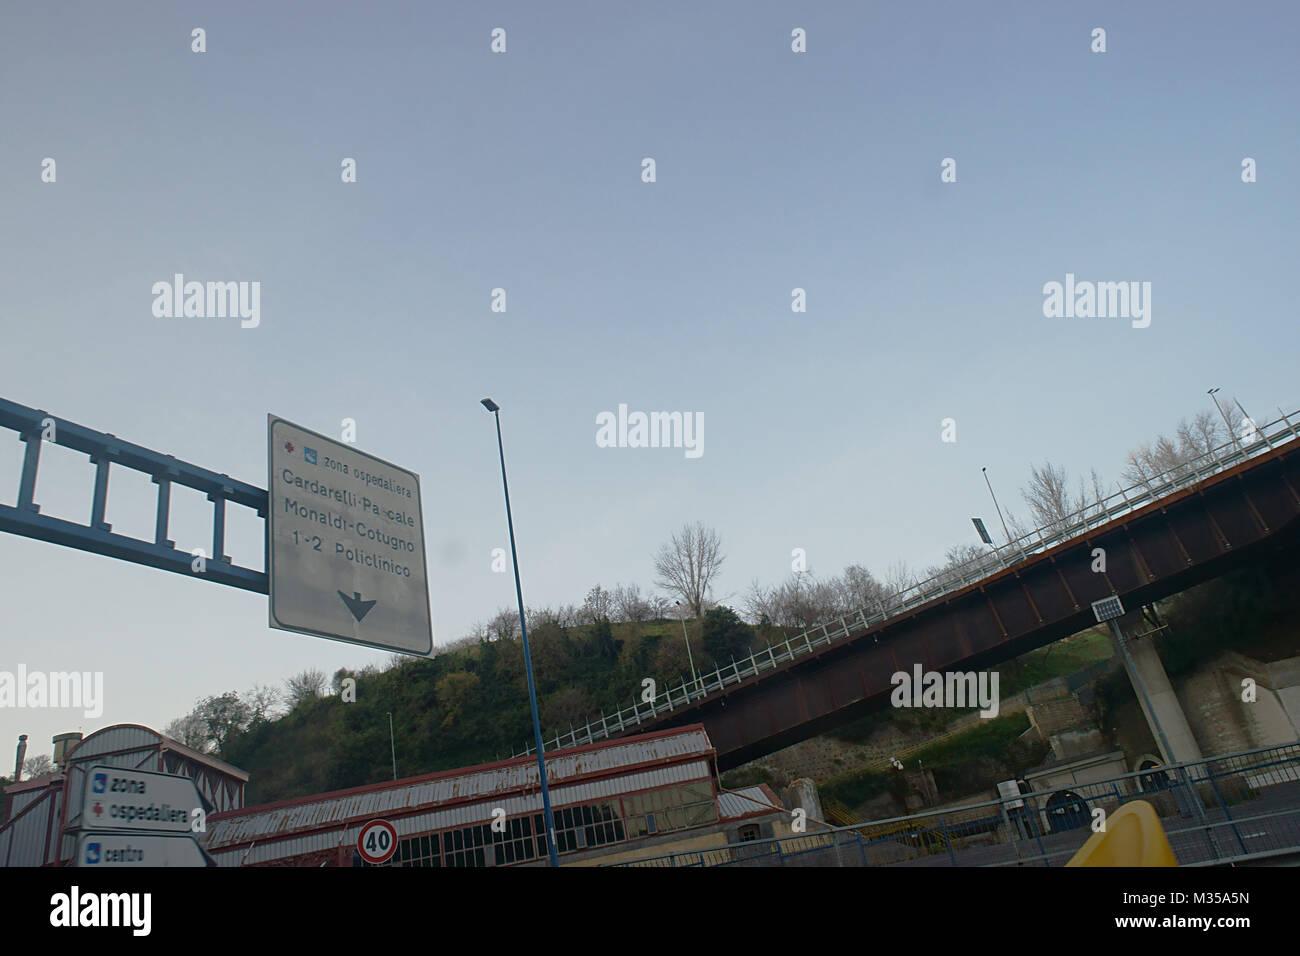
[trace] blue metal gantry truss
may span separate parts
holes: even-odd
[[[267,573],[234,564],[224,550],[226,506],[228,502],[253,509],[263,520],[267,517],[268,496],[265,490],[177,459],[55,417],[43,412],[0,398],[0,428],[15,431],[26,446],[16,506],[0,505],[0,530],[259,593],[268,594]],[[88,525],[41,514],[34,497],[42,444],[47,440],[85,454],[97,468]],[[131,469],[148,475],[158,488],[154,540],[150,542],[113,532],[105,517],[109,477],[112,466]],[[172,483],[200,490],[213,504],[212,548],[201,571],[194,570],[194,555],[177,549],[168,535]]]

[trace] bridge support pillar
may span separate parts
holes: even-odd
[[[1124,643],[1120,649],[1131,683],[1155,741],[1167,763],[1182,763],[1200,761],[1203,757],[1183,710],[1157,652],[1154,639],[1133,643],[1117,633],[1114,640]],[[1113,631],[1118,632],[1118,622],[1111,621]]]

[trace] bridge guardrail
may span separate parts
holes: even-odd
[[[839,826],[808,820],[809,832],[612,864],[622,867],[798,866],[1064,866],[1092,834],[1098,809],[1107,816],[1135,797],[1148,801],[1158,815],[1180,866],[1220,865],[1282,855],[1300,855],[1300,742],[1244,751],[1128,773],[1088,783],[1071,783],[973,804]]]
[[[559,733],[549,740],[550,749],[579,746],[595,742],[718,693],[732,685],[813,653],[816,649],[888,621],[1020,563],[1092,529],[1197,484],[1214,475],[1300,437],[1300,411],[1293,411],[1255,429],[1255,440],[1248,443],[1236,437],[1198,457],[1137,482],[1044,527],[1038,528],[987,553],[918,582],[867,609],[816,625],[799,634],[755,651],[747,658],[689,680],[680,675],[677,687],[669,687],[648,703],[634,697],[632,705],[610,714],[603,713],[582,727]],[[531,746],[512,757],[535,753]]]

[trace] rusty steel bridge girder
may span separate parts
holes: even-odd
[[[853,635],[799,659],[635,728],[635,734],[697,722],[704,724],[724,770],[808,738],[887,705],[894,674],[921,664],[926,671],[983,669],[1078,632],[1095,623],[1090,603],[1115,593],[1131,608],[1171,595],[1242,564],[1268,559],[1279,549],[1293,558],[1300,543],[1300,450],[1289,443],[992,575],[983,581]],[[1105,572],[1093,571],[1096,548],[1105,549]]]

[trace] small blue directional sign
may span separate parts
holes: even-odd
[[[88,769],[82,799],[82,826],[95,829],[183,833],[190,833],[197,812],[202,812],[203,803],[193,780],[188,776],[104,765],[96,765]]]
[[[193,836],[175,834],[119,832],[100,830],[82,830],[77,836],[77,849],[75,862],[78,867],[108,868],[205,867],[213,864]]]
[[[279,418],[268,415],[268,531],[269,623],[273,627],[424,657],[433,649],[419,476],[414,473]]]

